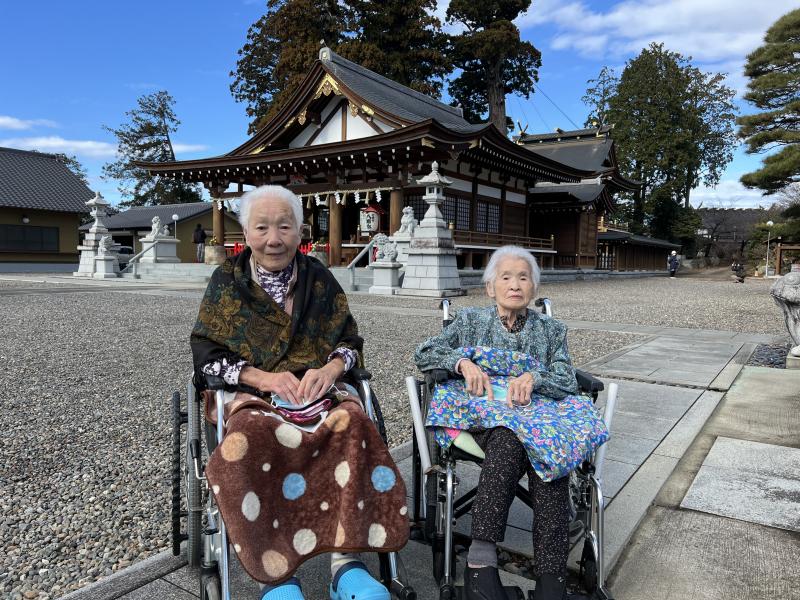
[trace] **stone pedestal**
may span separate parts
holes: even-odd
[[[226,259],[226,254],[224,246],[215,245],[217,246],[206,246],[204,258],[204,263],[210,265],[220,265],[224,263]]]
[[[116,256],[111,254],[107,254],[103,255],[99,255],[94,258],[94,273],[90,276],[95,279],[106,279],[117,278],[119,275],[119,266]]]
[[[147,251],[140,257],[140,263],[179,263],[181,262],[177,255],[177,245],[181,242],[175,238],[158,237],[154,239],[148,236],[140,239],[143,251]]]
[[[800,368],[800,272],[792,271],[779,279],[772,285],[770,292],[776,304],[783,310],[786,327],[792,339],[794,346],[789,352],[786,364],[787,368]]]
[[[398,252],[397,261],[403,264],[407,263],[408,259],[408,252],[411,242],[411,235],[396,234],[388,238],[393,242],[395,242],[397,251]]]
[[[402,288],[402,294],[433,297],[442,297],[462,295],[466,294],[466,290],[461,287],[456,258],[459,252],[454,246],[452,234],[444,220],[439,209],[444,200],[443,189],[453,183],[438,173],[438,163],[434,162],[431,173],[417,182],[426,187],[426,193],[423,199],[430,205],[422,221],[413,231],[408,251],[408,257]]]
[[[373,270],[373,284],[368,290],[370,294],[389,295],[395,294],[400,289],[399,278],[400,270],[403,266],[401,263],[392,261],[391,262],[377,261],[368,266]]]

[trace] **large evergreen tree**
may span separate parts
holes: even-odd
[[[247,103],[246,112],[250,119],[249,133],[254,133],[283,106],[318,56],[320,41],[324,40],[332,49],[337,50],[351,24],[348,10],[335,0],[268,0],[266,14],[249,27],[247,41],[239,51],[236,70],[230,73],[234,80],[230,88],[235,101]]]
[[[452,37],[451,55],[454,67],[461,70],[461,74],[451,82],[449,88],[450,95],[463,107],[465,119],[475,122],[485,120],[488,111],[488,120],[505,134],[510,125],[506,115],[505,98],[507,93],[515,93],[527,98],[534,89],[534,84],[538,79],[538,69],[541,65],[541,54],[531,43],[520,40],[520,31],[512,21],[530,6],[532,0],[451,0],[447,12],[448,23],[461,25],[464,29],[463,33]]]
[[[614,136],[622,170],[625,175],[642,183],[642,187],[633,194],[630,216],[634,230],[644,231],[648,222],[658,213],[657,228],[663,236],[665,222],[678,223],[673,209],[663,203],[672,202],[688,210],[691,190],[700,184],[715,185],[732,157],[732,150],[735,144],[733,90],[724,85],[725,78],[722,74],[704,73],[692,66],[689,60],[679,54],[666,50],[662,44],[652,44],[628,62],[617,83],[615,93],[607,100],[608,108],[606,122],[615,125]],[[589,99],[598,96],[591,88],[586,92]],[[676,239],[680,236],[674,231],[665,237]]]
[[[444,54],[446,38],[441,32],[441,22],[429,13],[435,8],[435,0],[342,0],[268,0],[266,14],[250,27],[245,44],[240,50],[231,91],[237,101],[247,103],[246,111],[251,120],[249,132],[254,133],[282,107],[305,76],[318,55],[319,45],[322,40],[337,53],[389,78],[426,94],[438,96],[445,76],[449,70]]]
[[[585,121],[584,127],[598,127],[606,124],[609,107],[609,101],[616,93],[618,82],[618,78],[613,68],[603,66],[596,79],[591,79],[586,82],[590,86],[581,100],[590,108],[590,112]]]
[[[773,149],[781,149],[763,159],[761,168],[754,172],[743,175],[740,180],[746,187],[762,189],[766,195],[773,193],[794,182],[800,181],[800,8],[783,16],[769,28],[764,39],[766,43],[747,56],[745,74],[750,80],[745,98],[763,112],[738,118],[740,136],[746,139],[748,153],[760,153]]]
[[[129,120],[117,128],[103,127],[117,138],[118,148],[118,159],[103,166],[104,177],[119,180],[118,188],[124,199],[119,205],[128,207],[196,202],[203,200],[196,185],[182,182],[174,179],[154,177],[148,174],[146,170],[136,165],[135,161],[159,162],[174,161],[175,157],[171,137],[180,123],[173,110],[174,100],[168,92],[160,91],[137,99],[137,108],[125,113]]]
[[[355,35],[344,52],[348,58],[399,83],[433,97],[439,97],[444,77],[449,73],[450,67],[445,57],[447,37],[441,31],[441,22],[432,14],[436,7],[436,0],[345,0],[345,4],[350,7]]]

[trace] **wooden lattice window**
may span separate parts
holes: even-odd
[[[447,224],[456,222],[456,211],[457,201],[456,197],[452,196],[447,196],[444,202],[441,206],[441,210],[444,220]]]
[[[487,232],[487,212],[488,206],[486,202],[478,201],[477,204],[475,231],[482,232]]]
[[[329,209],[322,209],[318,211],[317,222],[320,234],[325,233],[327,234],[329,230]]]
[[[500,209],[499,205],[495,204],[487,204],[488,211],[487,214],[487,231],[490,233],[500,233]]]
[[[471,203],[468,198],[459,197],[457,200],[456,211],[456,229],[461,230],[470,230],[470,221]]]

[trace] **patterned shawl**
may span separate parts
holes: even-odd
[[[358,353],[360,367],[363,342],[349,309],[346,295],[328,269],[315,259],[309,258],[298,252],[295,259],[298,271],[291,317],[251,278],[250,260],[251,250],[247,248],[241,254],[229,259],[213,273],[200,306],[198,317],[190,338],[196,372],[207,363],[225,358],[232,362],[242,359],[254,366],[268,372],[290,371],[300,378],[307,369],[324,367],[330,353],[338,347],[350,347]]]

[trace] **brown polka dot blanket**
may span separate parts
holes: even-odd
[[[227,422],[225,438],[211,456],[206,471],[208,480],[228,530],[229,538],[245,570],[257,581],[273,584],[286,580],[302,562],[317,554],[326,552],[397,551],[405,545],[409,532],[405,484],[376,428],[357,403],[346,401],[330,411],[322,424],[312,434],[283,421],[270,411],[249,406],[234,413]]]

